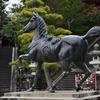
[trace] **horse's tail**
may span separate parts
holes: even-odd
[[[95,26],[93,27],[83,36],[82,37],[84,40],[92,37],[96,37],[99,36],[100,38],[100,27],[99,26]]]

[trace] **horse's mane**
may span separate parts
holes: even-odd
[[[47,37],[48,33],[45,22],[42,17],[40,17],[37,13],[37,24],[39,31],[40,38],[41,37]]]

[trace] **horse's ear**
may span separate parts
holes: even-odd
[[[37,12],[33,12],[33,16],[34,14],[35,16],[39,14]]]
[[[37,13],[33,12],[33,15],[36,16],[36,14]]]

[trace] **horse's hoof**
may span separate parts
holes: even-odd
[[[49,89],[50,94],[51,93],[55,93],[55,89],[53,87]]]
[[[49,90],[50,93],[55,93],[55,90]]]
[[[31,87],[32,88],[30,88],[26,91],[30,92],[35,90]]]
[[[83,89],[81,87],[77,87],[76,90],[78,93],[80,89],[81,90]]]

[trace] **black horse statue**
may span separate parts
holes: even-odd
[[[22,59],[30,61],[33,61],[38,63],[37,65],[37,69],[36,74],[33,85],[32,86],[29,90],[30,91],[34,91],[35,86],[36,86],[39,75],[41,68],[43,62],[60,62],[63,70],[62,74],[61,74],[51,86],[49,89],[50,92],[55,92],[55,90],[54,90],[57,85],[59,81],[61,81],[63,77],[71,72],[71,68],[70,66],[71,62],[74,62],[75,65],[84,72],[85,76],[84,77],[80,82],[76,88],[76,91],[79,91],[81,88],[81,86],[86,79],[90,76],[91,72],[91,71],[87,66],[84,61],[86,57],[88,48],[87,38],[93,37],[96,36],[100,36],[100,27],[98,26],[96,26],[92,28],[88,31],[86,35],[82,36],[73,35],[69,35],[62,38],[61,39],[54,36],[49,38],[46,26],[44,21],[42,17],[41,17],[36,13],[35,12],[33,16],[30,20],[28,24],[24,27],[23,31],[24,33],[29,31],[34,30],[34,36],[32,41],[28,48],[29,49],[29,53],[28,54],[20,55],[19,58],[19,64],[21,68],[22,66]]]

